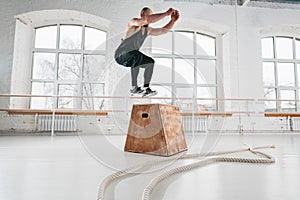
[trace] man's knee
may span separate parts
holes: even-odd
[[[146,65],[150,66],[154,66],[155,60],[153,58],[149,57],[148,57],[145,63]]]
[[[149,57],[150,59],[149,63],[150,63],[154,64],[155,62],[155,60],[153,58]]]

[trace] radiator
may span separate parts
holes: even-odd
[[[298,117],[294,117],[289,120],[291,120],[290,123],[290,129],[293,131],[300,131],[300,118]]]
[[[53,130],[56,131],[66,132],[73,131],[77,131],[77,116],[75,115],[55,115],[54,118]],[[38,115],[37,124],[37,129],[40,131],[51,131],[52,129],[52,122],[53,116],[51,115]]]
[[[184,116],[182,117],[183,123],[183,127],[185,132],[192,132],[194,129],[194,132],[206,132],[207,130],[207,117],[203,116]]]

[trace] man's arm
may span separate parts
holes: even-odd
[[[172,14],[171,19],[168,24],[167,23],[164,27],[160,28],[153,28],[149,27],[148,29],[149,31],[149,35],[156,36],[164,34],[169,32],[173,27],[176,21],[177,21],[179,17],[179,13],[180,12],[176,11]]]
[[[149,24],[152,23],[154,23],[162,19],[167,16],[171,15],[173,13],[174,9],[170,8],[169,7],[168,11],[164,12],[165,13],[160,13],[154,14],[147,16],[148,19],[147,20]]]
[[[169,8],[168,11],[162,13],[158,13],[143,17],[144,18],[133,18],[130,22],[130,26],[143,26],[147,24],[154,23],[162,19],[167,16],[171,15],[172,14],[174,10],[173,8]]]

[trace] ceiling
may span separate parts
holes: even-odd
[[[250,0],[252,1],[256,1],[267,2],[282,3],[291,3],[300,4],[300,0]]]
[[[196,2],[206,4],[215,5],[219,4],[228,5],[237,5],[242,6],[257,7],[261,7],[279,9],[285,9],[283,8],[291,9],[295,9],[300,10],[300,0],[163,0],[161,1],[168,2]]]
[[[211,4],[234,4],[234,2],[236,2],[241,5],[243,5],[245,3],[255,2],[268,3],[278,3],[295,4],[300,4],[300,0],[162,0],[168,2],[174,1],[189,2],[210,3]]]

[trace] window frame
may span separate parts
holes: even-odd
[[[219,67],[219,61],[220,61],[218,49],[219,44],[219,40],[217,36],[212,34],[202,33],[201,31],[187,30],[181,29],[178,29],[170,31],[171,35],[172,47],[171,51],[167,54],[159,53],[152,53],[153,47],[151,39],[151,46],[150,53],[154,58],[164,58],[171,59],[172,67],[171,65],[172,73],[171,83],[152,83],[152,85],[157,86],[164,86],[171,87],[171,92],[172,98],[176,98],[174,94],[176,93],[176,89],[181,88],[193,88],[193,105],[198,105],[197,101],[194,101],[195,98],[201,98],[197,96],[197,91],[199,87],[210,89],[214,89],[216,94],[212,99],[219,97],[220,93],[220,87],[219,83],[220,79],[218,73],[220,72]],[[193,70],[194,78],[194,84],[182,83],[175,83],[175,59],[189,59],[193,60],[194,68],[193,66],[194,72]],[[202,84],[198,83],[197,76],[197,60],[210,60],[215,61],[215,84],[210,83]],[[175,32],[193,33],[193,54],[189,55],[177,55],[175,51]],[[209,37],[214,39],[215,56],[207,55],[199,55],[197,51],[197,34]],[[210,111],[219,111],[221,107],[219,100],[211,100],[216,102],[211,104],[214,105],[215,103],[215,108]],[[172,104],[177,104],[173,99]],[[197,111],[198,110],[192,110]]]
[[[84,25],[105,31],[107,34],[107,38],[110,32],[111,21],[98,15],[94,15],[86,12],[66,9],[47,9],[45,10],[37,10],[18,14],[14,16],[15,22],[14,44],[12,66],[10,89],[12,94],[31,94],[31,86],[30,82],[31,76],[32,52],[31,52],[33,40],[33,32],[35,27],[38,27],[56,24],[58,23]],[[30,109],[30,97],[9,97],[9,109]],[[108,74],[104,74],[104,78],[107,79]],[[105,84],[105,92],[109,86]],[[108,47],[106,42],[106,49]]]
[[[296,44],[296,40],[300,40],[298,37],[290,35],[274,34],[276,35],[270,35],[262,37],[261,40],[268,38],[272,38],[273,46],[273,54],[274,52],[273,58],[264,58],[262,55],[262,63],[266,63],[269,62],[274,64],[274,75],[275,85],[273,86],[267,86],[263,84],[264,91],[266,89],[274,89],[275,91],[276,102],[276,106],[275,110],[266,110],[266,105],[265,103],[265,108],[264,110],[269,112],[279,112],[283,111],[283,109],[281,105],[283,103],[279,100],[287,100],[281,98],[281,91],[291,91],[295,92],[295,107],[293,111],[294,112],[296,112],[300,110],[300,101],[299,103],[300,95],[300,88],[299,77],[297,76],[298,72],[299,74],[297,65],[299,65],[300,63],[300,58],[297,59]],[[286,63],[293,64],[294,74],[294,79],[295,83],[294,86],[285,86],[279,85],[278,64],[279,63]],[[293,54],[292,58],[278,58],[277,53],[276,38],[288,38],[292,40],[292,54]],[[263,77],[264,80],[264,74],[262,77]]]
[[[53,96],[59,95],[59,85],[81,85],[77,88],[78,96],[84,96],[82,88],[84,84],[98,84],[102,85],[103,90],[103,94],[105,94],[105,84],[104,80],[100,82],[96,81],[84,80],[83,76],[84,58],[87,55],[97,55],[104,56],[104,64],[106,61],[107,50],[108,46],[107,41],[108,35],[107,31],[99,28],[94,27],[90,25],[75,23],[55,23],[34,27],[33,29],[31,50],[30,79],[30,94],[32,94],[32,83],[53,83]],[[55,53],[55,76],[57,76],[53,79],[34,79],[33,77],[34,53]],[[74,81],[66,80],[59,80],[58,76],[59,60],[59,54],[76,54],[80,55],[81,64],[80,65],[79,75],[79,79]],[[60,43],[60,27],[65,25],[70,26],[77,26],[81,27],[81,49],[60,49],[59,45]],[[49,27],[50,26],[56,26],[56,42],[55,49],[49,48],[35,48],[36,30],[39,28]],[[95,29],[106,33],[105,44],[105,50],[84,50],[85,42],[85,31],[87,27]],[[78,109],[83,110],[83,97],[80,98],[75,98],[72,109]],[[52,104],[52,109],[63,109],[58,107],[59,105],[59,98],[56,98],[54,107]],[[31,106],[32,96],[29,100],[29,109],[32,109],[32,104]]]

